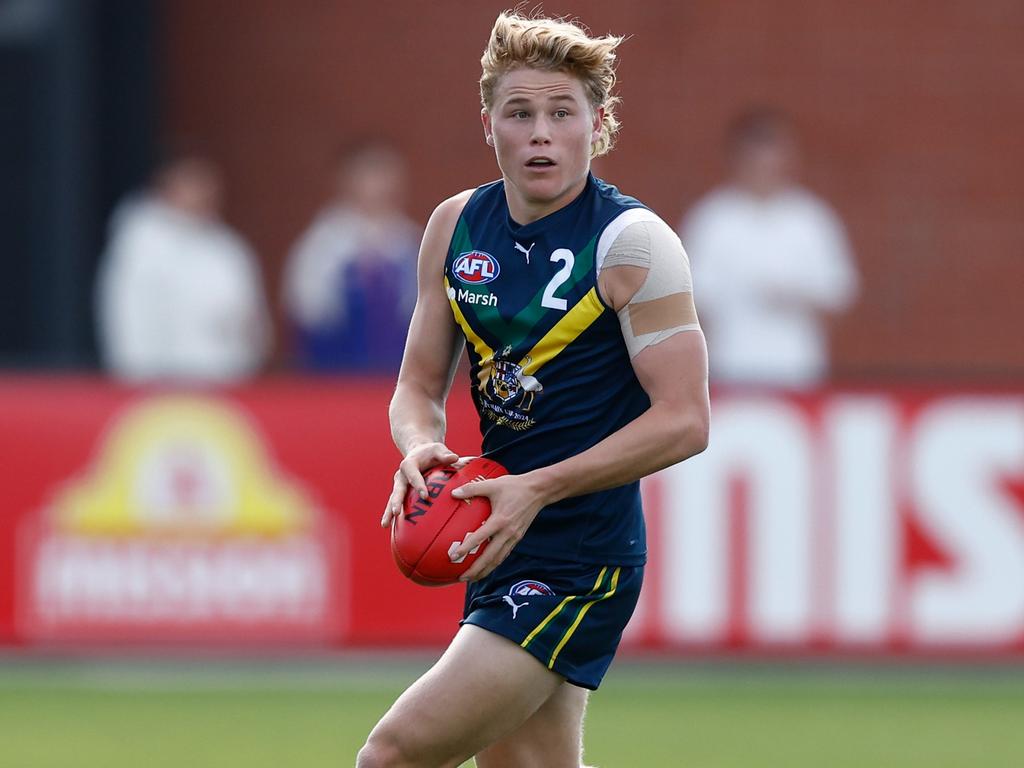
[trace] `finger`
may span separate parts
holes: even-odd
[[[493,534],[485,522],[476,530],[466,535],[461,543],[450,552],[450,558],[453,562],[457,562],[472,553],[472,551],[485,542],[489,542]]]
[[[492,541],[465,573],[460,576],[460,581],[466,582],[475,581],[480,578],[480,574],[490,561],[490,558],[496,555],[499,548],[496,542]]]
[[[396,472],[394,480],[393,490],[386,504],[385,510],[381,520],[381,526],[386,527],[390,524],[391,520],[399,514],[408,488],[408,484],[404,476],[401,472]]]
[[[441,465],[450,465],[458,460],[459,456],[442,444],[437,443],[430,446],[426,452],[418,456],[417,460],[420,470]]]
[[[406,483],[414,489],[420,498],[427,499],[427,492],[425,482],[420,468],[416,465],[415,461],[408,457],[400,463],[400,471]]]
[[[452,464],[459,461],[459,455],[448,449],[442,449],[437,455],[438,462],[445,464]]]
[[[490,487],[490,480],[475,480],[458,487],[451,492],[452,498],[461,499],[466,499],[488,494]]]
[[[499,546],[497,541],[492,541],[470,569],[461,577],[463,581],[477,581],[487,577],[506,559],[516,544],[516,539],[508,539]]]
[[[460,469],[477,457],[475,456],[464,456],[458,458],[452,465],[454,469]]]
[[[503,530],[500,524],[496,519],[488,518],[478,529],[467,535],[459,546],[455,557],[469,556],[480,545],[487,545],[484,551],[479,554],[477,563],[481,557],[486,560],[488,551],[499,549],[501,544],[510,537],[509,533]]]
[[[397,490],[393,491],[386,504],[384,512],[381,521],[381,527],[387,527],[392,519],[400,514],[405,492],[403,487],[402,491]]]

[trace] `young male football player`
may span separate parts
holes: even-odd
[[[420,248],[418,300],[390,413],[394,440],[404,455],[381,524],[388,526],[409,486],[424,493],[423,470],[459,459],[445,444],[445,400],[464,341],[471,361],[470,384],[480,419],[485,454],[507,467],[510,475],[466,485],[454,495],[489,497],[492,516],[452,554],[453,560],[490,541],[464,578],[468,583],[463,624],[439,662],[407,690],[375,727],[358,757],[359,768],[457,766],[474,755],[480,768],[539,766],[577,768],[581,762],[582,722],[589,690],[598,688],[638,598],[646,552],[638,479],[704,450],[709,419],[706,350],[695,312],[687,258],[674,232],[640,202],[590,175],[590,159],[609,151],[615,133],[614,52],[622,38],[589,36],[576,24],[504,13],[498,17],[482,60],[482,119],[485,141],[494,148],[502,180],[457,194],[436,207]]]

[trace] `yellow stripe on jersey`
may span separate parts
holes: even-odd
[[[481,360],[479,374],[479,388],[482,389],[485,385],[494,355],[493,351],[475,332],[461,311],[454,297],[455,294],[446,276],[444,280],[445,291],[456,321],[473,347],[476,353]]]
[[[544,337],[537,343],[520,363],[525,374],[532,375],[541,367],[559,354],[597,319],[605,309],[598,297],[596,287],[590,290],[572,309],[568,311]]]
[[[585,616],[589,609],[596,603],[609,598],[616,592],[618,580],[621,572],[621,567],[615,570],[611,580],[611,586],[609,591],[598,597],[589,601],[583,606],[575,620],[555,648],[548,663],[548,668],[552,669],[559,653],[573,635]]]
[[[578,597],[577,595],[571,595],[562,600],[556,608],[551,611],[548,615],[524,640],[521,644],[521,647],[526,648],[562,610],[566,605]],[[589,594],[593,594],[598,588],[608,568],[604,567],[600,572],[594,586]]]

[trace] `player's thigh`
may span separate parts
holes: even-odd
[[[525,723],[478,754],[476,760],[477,768],[580,768],[582,755],[582,727],[589,691],[569,683],[563,683]]]
[[[509,640],[476,626],[464,625],[438,662],[402,694],[370,734],[366,748],[367,754],[388,756],[381,764],[438,766],[457,765],[523,724],[562,684],[563,678],[549,670]]]

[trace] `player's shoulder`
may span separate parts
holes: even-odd
[[[673,253],[682,249],[680,238],[673,228],[654,212],[646,209],[639,209],[644,211],[644,215],[621,216],[626,222],[612,244],[611,249],[637,247],[642,243],[646,243],[645,248],[650,251],[667,250]]]
[[[454,231],[458,220],[466,205],[476,190],[472,189],[467,189],[445,199],[436,206],[429,219],[426,228],[425,237],[432,235],[449,238]]]
[[[437,205],[431,218],[436,217],[456,219],[461,213],[465,206],[476,191],[474,188],[469,188],[447,198]]]
[[[504,190],[503,181],[499,179],[474,188],[466,189],[442,201],[435,209],[428,224],[428,230],[432,227],[452,235],[461,216],[491,215],[496,205],[504,205]]]
[[[654,211],[642,205],[621,208],[604,228],[598,241],[596,252],[596,258],[599,270],[605,258],[611,253],[622,250],[633,251],[639,248],[649,253],[652,247],[661,247],[666,240],[680,246],[678,237],[672,228]]]
[[[477,191],[476,189],[467,189],[447,198],[437,205],[431,215],[424,230],[421,251],[421,262],[431,268],[435,262],[439,264],[443,261],[456,230],[461,215],[469,201]]]

